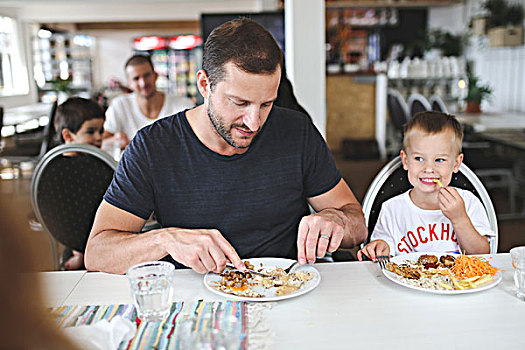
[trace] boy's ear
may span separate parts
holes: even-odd
[[[72,133],[69,129],[65,128],[63,129],[62,130],[62,136],[66,144],[67,143],[72,143],[74,140],[74,133]]]
[[[407,163],[407,157],[406,153],[402,150],[401,149],[400,154],[403,166],[404,171],[405,170],[408,170]]]
[[[461,164],[463,160],[464,156],[461,152],[456,158],[455,164],[454,165],[453,172],[456,173],[458,172]]]

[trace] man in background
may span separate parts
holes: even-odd
[[[155,72],[150,56],[142,55],[137,54],[129,58],[125,65],[128,86],[134,92],[117,97],[112,101],[106,113],[106,117],[104,137],[106,139],[112,137],[116,141],[120,141],[121,148],[127,146],[138,130],[160,118],[168,116],[185,109],[193,107],[194,103],[188,98],[179,96],[171,96],[156,90],[156,81],[159,75]]]

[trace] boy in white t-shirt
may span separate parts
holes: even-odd
[[[413,188],[384,202],[369,243],[358,252],[358,258],[361,262],[364,255],[375,261],[377,256],[386,255],[394,256],[405,253],[418,252],[463,252],[467,254],[488,254],[490,249],[487,237],[493,236],[485,210],[479,199],[469,191],[448,187],[453,173],[457,173],[463,159],[461,149],[463,134],[461,126],[454,116],[432,111],[415,114],[405,126],[403,149],[400,153],[404,169],[408,171],[408,178]]]

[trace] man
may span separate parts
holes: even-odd
[[[122,158],[113,180],[98,210],[86,249],[85,264],[88,269],[122,274],[132,265],[144,261],[170,258],[200,273],[222,271],[228,261],[243,271],[242,258],[269,256],[298,259],[301,264],[310,263],[341,246],[350,247],[364,241],[367,233],[361,208],[337,169],[326,143],[308,117],[298,112],[274,106],[281,73],[282,53],[270,33],[255,22],[244,18],[225,23],[211,33],[204,46],[203,67],[197,74],[197,84],[205,104],[159,121],[139,131]],[[146,220],[153,211],[162,228],[137,235]],[[308,203],[318,212],[309,215]]]
[[[113,100],[106,113],[106,117],[104,138],[108,138],[113,137],[120,140],[123,147],[127,146],[137,131],[143,127],[152,123],[159,118],[164,117],[185,109],[193,107],[194,103],[188,98],[177,96],[170,96],[156,90],[156,82],[158,75],[155,71],[150,57],[145,55],[134,55],[126,61],[125,68],[128,85],[133,92],[132,94],[128,94],[117,97]]]

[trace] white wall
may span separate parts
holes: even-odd
[[[139,20],[143,21],[154,20],[191,20],[200,18],[201,12],[240,12],[259,11],[266,5],[268,1],[254,0],[223,0],[219,1],[209,0],[178,0],[164,1],[98,0],[83,1],[77,0],[61,1],[49,0],[47,1],[27,1],[20,9],[20,17],[29,21],[50,22],[106,22]]]
[[[483,83],[488,83],[493,89],[493,95],[491,99],[483,103],[482,108],[486,111],[516,111],[525,112],[525,69],[525,46],[493,48],[489,47],[487,37],[472,37],[465,56],[472,64],[475,75],[479,76]],[[453,33],[460,33],[466,31],[470,20],[474,16],[483,14],[480,0],[468,0],[463,4],[446,7],[431,8],[429,12],[429,28],[439,28],[447,30]],[[519,3],[525,6],[525,0],[512,0],[513,3]]]
[[[286,67],[288,76],[294,87],[294,92],[299,103],[309,112],[316,126],[324,137],[326,137],[326,109],[325,76],[325,0],[285,0],[285,9]]]
[[[429,29],[437,29],[446,30],[452,33],[457,34],[461,33],[466,27],[468,23],[465,16],[466,10],[465,6],[461,4],[451,6],[435,7],[429,9],[428,24]]]

